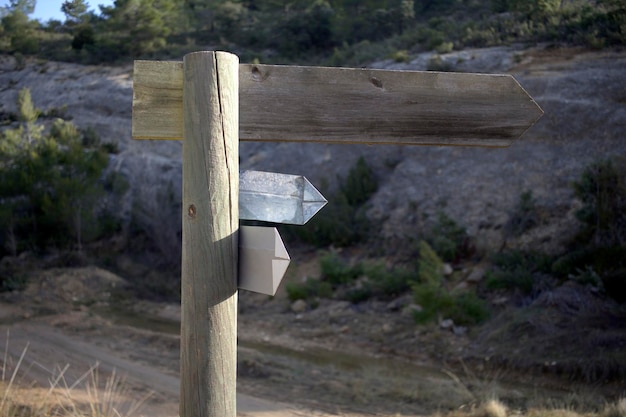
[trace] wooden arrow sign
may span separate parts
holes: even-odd
[[[239,274],[238,288],[273,296],[280,284],[290,262],[290,258],[276,228],[272,227],[241,226],[239,230]]]
[[[276,223],[303,225],[326,205],[327,201],[322,195],[305,177],[301,176],[255,171],[245,171],[240,173],[239,182],[239,220],[253,220]]]
[[[312,67],[239,64],[239,138],[243,141],[290,141],[338,143],[378,143],[422,145],[507,146],[519,137],[541,117],[544,112],[511,75],[498,75]],[[179,62],[135,61],[132,134],[134,139],[183,139],[183,64]]]

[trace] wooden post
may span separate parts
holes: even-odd
[[[238,162],[238,57],[229,53],[217,52],[197,52],[184,56],[183,108],[184,130],[183,153],[183,211],[181,358],[181,394],[180,417],[236,417],[236,332],[237,310],[238,218],[239,167]]]

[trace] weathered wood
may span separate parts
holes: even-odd
[[[275,227],[241,226],[239,236],[239,246],[240,250],[239,259],[239,273],[238,288],[267,295],[274,296],[290,263],[290,258],[278,231]]]
[[[508,146],[538,120],[543,112],[511,75],[498,75],[310,67],[241,64],[239,72],[240,126],[240,141],[290,141],[344,143],[487,146]],[[135,61],[133,113],[133,138],[138,139],[181,139],[183,130],[182,115],[182,64],[174,62]]]
[[[184,121],[183,164],[183,217],[181,352],[181,394],[180,417],[236,417],[236,329],[237,305],[238,224],[238,59],[235,55],[217,52],[199,52],[185,55],[183,99]]]

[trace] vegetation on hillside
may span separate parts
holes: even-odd
[[[382,262],[369,260],[357,261],[332,250],[320,256],[320,275],[307,278],[300,282],[287,282],[286,289],[290,301],[306,300],[309,307],[314,308],[323,297],[359,303],[371,300],[391,301],[407,293],[411,294],[414,304],[412,313],[417,323],[440,322],[450,318],[455,325],[471,325],[483,323],[490,315],[489,300],[507,294],[512,299],[524,304],[539,297],[543,292],[553,290],[566,283],[575,283],[586,286],[591,292],[603,294],[624,303],[626,291],[626,172],[622,160],[607,160],[594,163],[584,169],[579,179],[572,183],[572,191],[582,204],[576,215],[580,222],[579,231],[569,245],[566,252],[556,256],[537,252],[506,249],[493,253],[477,253],[472,238],[462,226],[441,211],[431,227],[417,232],[412,261],[401,266],[388,267]],[[518,237],[540,225],[536,204],[529,190],[521,194],[519,203],[510,216],[506,232]],[[341,238],[347,219],[333,212],[324,214],[323,229],[311,229],[301,236],[320,247],[328,246],[335,247],[346,246]],[[372,194],[353,184],[367,183],[370,175],[364,160],[360,160],[349,174],[352,190],[363,197],[356,200],[346,199],[344,195],[346,183],[342,184],[339,191],[340,201],[358,201],[351,213],[359,212]],[[472,280],[464,265],[471,265],[481,260],[489,265],[482,279]],[[338,238],[325,234],[323,230],[338,231]],[[449,270],[444,273],[446,261]],[[325,237],[323,241],[314,240]]]
[[[101,144],[92,130],[79,131],[71,122],[55,117],[47,129],[40,119],[55,111],[43,112],[34,106],[28,88],[19,92],[17,101],[18,113],[12,116],[16,121],[13,126],[0,132],[0,256],[9,255],[14,257],[25,251],[40,253],[53,249],[69,249],[81,253],[83,244],[115,231],[115,222],[107,206],[106,191],[121,191],[125,188],[115,174],[104,175],[109,161],[108,153],[113,150],[111,146]],[[0,273],[0,288],[11,289],[15,282],[10,277]]]
[[[302,63],[321,62],[334,65],[358,65],[386,55],[400,61],[408,59],[409,53],[432,50],[442,53],[456,49],[507,44],[514,42],[528,43],[551,42],[584,45],[596,48],[624,44],[626,40],[626,7],[621,0],[493,0],[485,2],[476,0],[223,0],[116,0],[112,6],[101,6],[97,12],[89,9],[86,0],[66,0],[61,7],[66,20],[34,21],[27,17],[34,11],[35,0],[11,0],[8,6],[1,8],[0,51],[23,55],[35,55],[56,60],[97,63],[102,62],[112,63],[142,57],[180,57],[187,52],[200,49],[222,49],[234,51],[245,61],[258,60],[269,63],[298,62]]]

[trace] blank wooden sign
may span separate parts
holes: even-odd
[[[239,136],[241,141],[272,141],[428,145],[452,145],[501,147],[510,145],[542,116],[543,111],[511,75],[399,71],[365,69],[239,64]],[[182,91],[183,81],[182,62],[135,61],[132,134],[134,139],[183,139]]]

